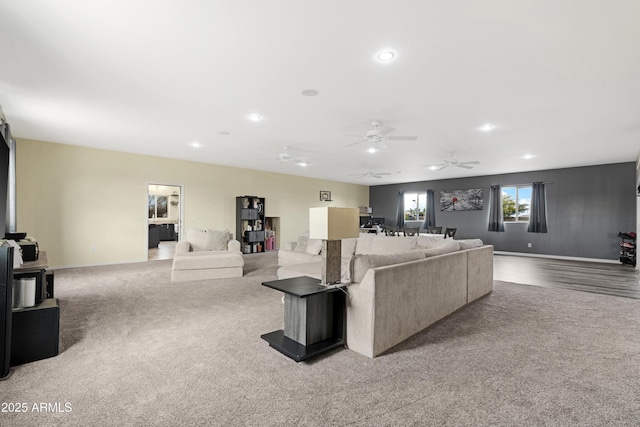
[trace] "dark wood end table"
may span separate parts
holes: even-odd
[[[265,282],[262,285],[285,293],[284,312],[284,329],[261,335],[272,347],[287,356],[298,362],[308,359],[331,349],[344,345],[344,321],[345,299],[344,285],[340,285],[329,287],[320,286],[320,279],[304,276]]]

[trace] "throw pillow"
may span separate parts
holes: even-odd
[[[229,230],[208,230],[207,233],[209,235],[210,239],[211,250],[221,251],[223,250],[227,250],[228,246],[229,236]]]
[[[320,239],[308,239],[307,242],[306,252],[312,255],[319,255],[322,249],[322,240]]]
[[[459,246],[460,246],[460,250],[464,250],[483,246],[483,241],[480,239],[465,239],[463,240],[458,240]]]
[[[202,251],[207,250],[207,241],[208,237],[206,231],[195,228],[189,228],[187,231],[187,241],[190,243],[192,251]]]
[[[372,254],[357,254],[352,257],[350,265],[350,278],[352,283],[360,283],[369,269],[389,265],[424,259],[424,255],[419,251],[411,251],[408,252],[390,255]]]
[[[306,252],[308,237],[306,236],[299,236],[293,251],[298,252]]]

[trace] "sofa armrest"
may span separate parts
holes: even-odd
[[[189,242],[190,241],[183,240],[185,241],[180,241],[176,244],[175,251],[176,254],[183,253],[187,253],[191,251],[191,246]]]
[[[285,242],[283,248],[280,249],[282,249],[290,251],[293,251],[297,243],[298,242]]]
[[[241,252],[241,246],[239,241],[237,240],[229,240],[228,245],[228,251],[233,252]]]

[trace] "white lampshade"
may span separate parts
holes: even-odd
[[[359,208],[320,207],[315,208],[310,208],[309,217],[309,238],[328,240],[337,240],[345,238],[353,238],[359,236]]]

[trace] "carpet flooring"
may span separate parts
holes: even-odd
[[[283,309],[280,292],[260,286],[262,281],[276,279],[276,253],[246,255],[245,277],[171,284],[169,261],[61,270],[56,271],[56,294],[61,306],[61,352],[57,357],[17,366],[9,379],[0,383],[0,402],[27,403],[27,412],[0,412],[0,426],[178,426],[405,426],[504,426],[525,425],[636,426],[640,417],[640,300],[495,281],[495,292],[430,327],[377,358],[369,359],[347,349],[337,349],[308,362],[296,363],[270,348],[260,335],[282,327]],[[33,410],[43,402],[45,411]]]

